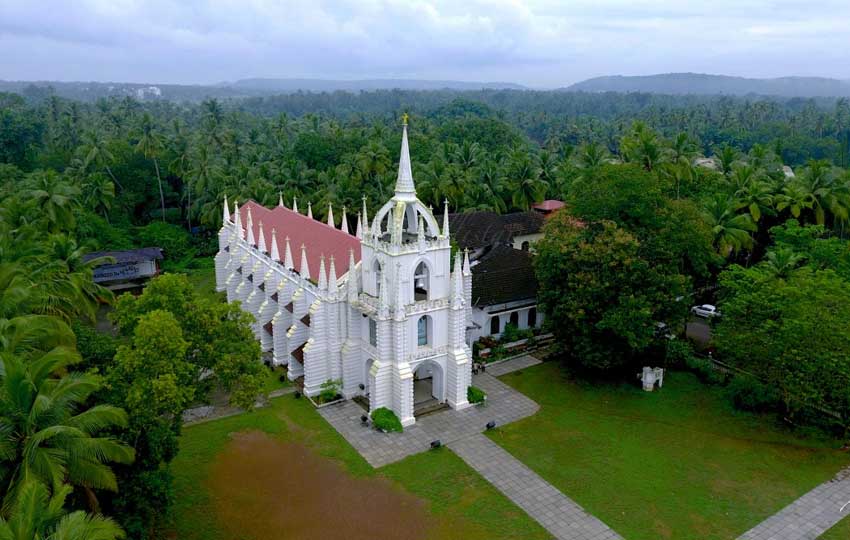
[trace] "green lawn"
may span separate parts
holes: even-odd
[[[546,531],[504,497],[450,451],[445,449],[420,454],[377,470],[371,468],[342,437],[325,422],[308,402],[288,395],[277,399],[267,408],[186,428],[181,438],[181,451],[171,465],[175,475],[176,500],[172,512],[170,537],[182,540],[230,540],[216,514],[214,496],[207,487],[211,466],[230,440],[232,433],[258,429],[283,441],[303,443],[317,454],[338,463],[348,474],[358,478],[382,478],[401,494],[406,492],[424,500],[432,527],[427,536],[434,538],[488,539],[495,538],[548,538]],[[245,505],[237,511],[253,517],[255,501],[237,497],[227,503],[231,505]],[[364,508],[363,519],[369,519],[369,508]],[[285,538],[287,532],[283,529],[275,538]]]
[[[818,538],[821,540],[847,540],[850,536],[850,517],[846,517]]]
[[[501,379],[541,404],[540,413],[490,433],[491,438],[629,540],[669,538],[710,540],[733,539],[831,476],[850,462],[848,455],[836,450],[833,441],[803,439],[780,429],[768,418],[733,411],[720,388],[703,386],[691,374],[672,372],[666,375],[663,390],[647,394],[635,386],[577,382],[567,379],[554,361],[508,375]]]
[[[213,266],[207,265],[206,267],[196,268],[189,268],[180,272],[185,273],[198,294],[202,297],[216,301],[221,301],[224,297],[223,293],[219,293],[215,291],[216,282],[215,281],[215,270]]]

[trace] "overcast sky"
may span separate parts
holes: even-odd
[[[0,80],[84,80],[171,83],[210,83],[252,77],[300,77],[334,79],[405,78],[516,82],[536,87],[557,87],[598,75],[693,71],[756,77],[812,75],[850,79],[850,0],[719,0],[705,1],[569,0],[559,1],[463,0],[307,0],[303,1],[221,0],[68,0],[64,1],[0,0]]]

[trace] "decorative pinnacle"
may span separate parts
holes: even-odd
[[[404,126],[407,126],[409,117],[408,113],[404,112],[402,116],[402,122]]]

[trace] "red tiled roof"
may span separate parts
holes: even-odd
[[[540,203],[534,204],[533,208],[547,213],[550,212],[561,209],[565,206],[564,202],[557,200],[545,200]]]
[[[327,259],[334,256],[337,275],[341,276],[348,272],[349,250],[353,250],[355,262],[361,259],[360,241],[354,235],[348,234],[325,223],[308,217],[285,207],[277,206],[271,210],[250,199],[239,208],[241,222],[244,228],[247,224],[247,213],[250,206],[253,222],[255,243],[259,238],[259,225],[262,221],[267,248],[271,249],[271,230],[275,228],[279,254],[282,261],[285,256],[285,238],[289,236],[294,268],[297,272],[301,267],[301,244],[305,245],[311,278],[317,280],[322,254]],[[326,268],[330,261],[326,260]]]

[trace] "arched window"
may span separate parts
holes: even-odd
[[[494,335],[500,333],[500,320],[499,316],[493,316],[490,320],[490,333]]]
[[[527,324],[529,328],[535,328],[537,324],[537,315],[536,308],[533,307],[529,309],[527,316]]]
[[[417,322],[417,342],[418,346],[425,346],[429,344],[429,330],[430,332],[429,323],[429,317],[426,315],[419,318]]]
[[[377,346],[377,324],[375,319],[369,318],[369,341],[372,346]]]
[[[381,266],[378,260],[376,259],[373,265],[373,271],[375,275],[375,295],[378,296],[380,295],[381,282],[382,278],[382,271]]]
[[[510,318],[510,324],[517,328],[519,327],[519,315],[517,311],[515,311],[511,313]]]
[[[530,245],[529,241],[523,241],[521,245],[521,250],[524,251],[529,251]]]
[[[417,266],[414,273],[414,301],[427,300],[428,298],[430,282],[428,266],[424,262],[420,262]]]

